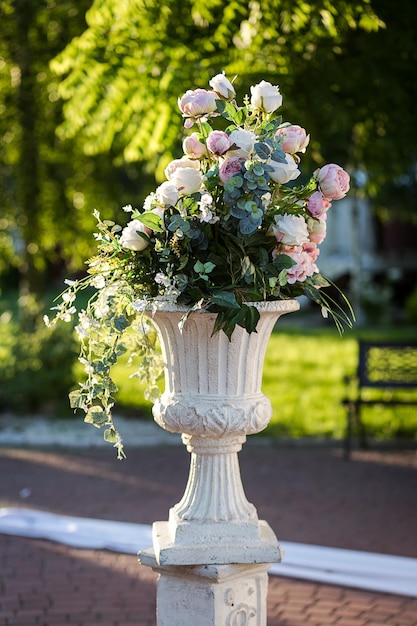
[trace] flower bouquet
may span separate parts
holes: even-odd
[[[320,244],[326,236],[326,216],[333,200],[344,198],[349,189],[349,176],[339,165],[329,164],[317,169],[306,184],[297,186],[293,183],[300,175],[300,156],[309,145],[309,135],[300,126],[284,122],[277,112],[283,102],[279,88],[263,80],[253,87],[241,106],[237,105],[235,88],[223,73],[210,80],[210,89],[189,90],[177,101],[187,129],[192,129],[183,140],[183,156],[169,163],[165,170],[166,180],[149,195],[141,208],[122,207],[129,216],[126,226],[102,220],[97,212],[97,254],[88,261],[88,276],[80,281],[66,281],[68,286],[57,306],[55,319],[69,320],[76,311],[75,300],[80,289],[95,288],[86,308],[79,312],[76,329],[81,341],[80,359],[86,369],[86,380],[70,395],[71,407],[85,410],[85,421],[105,427],[105,439],[114,443],[122,456],[122,442],[114,426],[111,413],[116,387],[110,376],[111,366],[127,351],[138,363],[137,375],[148,382],[147,398],[153,400],[159,393],[157,379],[162,366],[149,313],[166,301],[186,307],[187,314],[195,309],[208,309],[217,313],[214,332],[223,331],[230,339],[237,324],[250,333],[256,331],[259,314],[253,302],[290,299],[304,294],[321,306],[324,315],[330,314],[339,328],[354,317],[348,303],[348,313],[329,297],[323,289],[330,284],[320,273],[316,264]]]

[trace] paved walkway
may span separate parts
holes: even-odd
[[[332,447],[288,447],[259,445],[253,437],[239,456],[247,498],[257,506],[260,519],[266,519],[282,540],[413,557],[417,558],[417,457],[415,451],[354,452],[351,462],[344,461],[340,450]],[[141,523],[167,519],[168,510],[182,495],[187,477],[189,456],[182,446],[161,444],[157,446],[131,447],[127,444],[128,460],[118,462],[112,448],[89,449],[5,446],[0,451],[0,506],[31,507],[60,514]],[[150,626],[155,624],[155,573],[137,563],[136,557],[107,552],[75,549],[50,542],[0,535],[0,624],[7,626],[94,626]],[[417,599],[271,576],[268,600],[268,626],[417,626]]]

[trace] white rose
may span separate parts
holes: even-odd
[[[277,241],[285,245],[297,246],[309,242],[309,233],[307,224],[303,217],[293,215],[286,214],[275,216],[276,225],[272,226]]]
[[[282,163],[268,159],[267,164],[273,167],[273,171],[268,172],[271,179],[275,182],[280,184],[284,184],[288,182],[296,179],[301,173],[293,156],[289,154],[285,154],[286,163]]]
[[[228,155],[233,156],[240,156],[246,158],[250,155],[253,150],[254,145],[256,140],[256,134],[250,131],[244,130],[235,130],[231,132],[230,137],[231,142],[237,146],[238,146],[238,149],[233,149],[228,151]]]
[[[177,202],[179,197],[179,193],[177,188],[172,181],[164,181],[156,190],[156,196],[159,201],[166,206],[174,206]]]
[[[278,86],[274,86],[268,82],[263,80],[258,84],[251,87],[251,103],[254,108],[270,113],[279,108],[282,104],[282,95],[280,94]]]
[[[232,84],[230,82],[226,77],[224,72],[213,77],[209,82],[209,84],[213,90],[219,95],[228,100],[233,98],[236,94]]]
[[[164,172],[167,179],[170,180],[175,171],[180,168],[192,168],[199,169],[200,165],[199,161],[189,159],[185,157],[183,158],[174,160],[169,163]]]
[[[151,233],[151,230],[138,220],[131,220],[123,230],[119,241],[122,246],[131,250],[138,251],[138,252],[143,250],[150,244],[147,240],[137,233],[139,232],[144,233],[148,235]]]
[[[189,195],[199,191],[201,187],[202,183],[202,176],[199,170],[197,170],[191,167],[180,168],[176,169],[171,178],[171,182],[175,185],[179,192],[180,196]]]

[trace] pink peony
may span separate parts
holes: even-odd
[[[288,269],[287,270],[287,280],[289,284],[293,284],[297,282],[304,282],[309,277],[319,271],[311,255],[300,246],[293,248],[284,248],[284,250],[280,249],[280,253],[284,253],[295,261],[295,265]]]
[[[242,160],[238,157],[231,157],[224,160],[219,169],[219,178],[221,183],[224,184],[231,178],[235,175],[241,172],[242,164]]]
[[[311,258],[313,262],[314,263],[315,263],[320,253],[320,251],[316,243],[309,241],[302,244],[302,250],[308,254]],[[319,272],[318,268],[315,271]]]
[[[307,205],[307,209],[312,216],[318,218],[325,214],[331,206],[331,202],[319,191],[315,191],[308,200]]]
[[[335,164],[328,164],[315,172],[316,180],[321,191],[326,198],[337,200],[344,198],[350,187],[350,178],[347,172],[339,166]]]
[[[207,147],[210,152],[215,155],[220,156],[224,154],[231,147],[232,143],[230,137],[224,131],[214,130],[208,135],[207,140]]]
[[[185,117],[195,118],[203,116],[210,113],[215,112],[217,108],[216,104],[217,96],[215,92],[202,89],[197,89],[195,90],[188,90],[182,97],[178,99],[178,106]]]
[[[297,125],[287,125],[279,128],[276,134],[276,138],[282,140],[282,148],[284,152],[292,154],[299,152],[305,152],[310,140],[310,135],[307,135],[305,129]]]

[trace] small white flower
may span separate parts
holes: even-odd
[[[144,201],[143,205],[143,209],[146,211],[147,211],[151,210],[156,199],[155,193],[153,192],[147,196]]]
[[[105,287],[106,283],[104,277],[101,275],[96,275],[91,281],[92,286],[93,286],[97,289],[101,289]]]
[[[129,204],[122,207],[122,209],[123,211],[128,212],[132,212],[133,210],[133,208],[131,204]]]
[[[135,311],[142,312],[146,309],[147,302],[145,301],[147,300],[136,300],[132,305]]]

